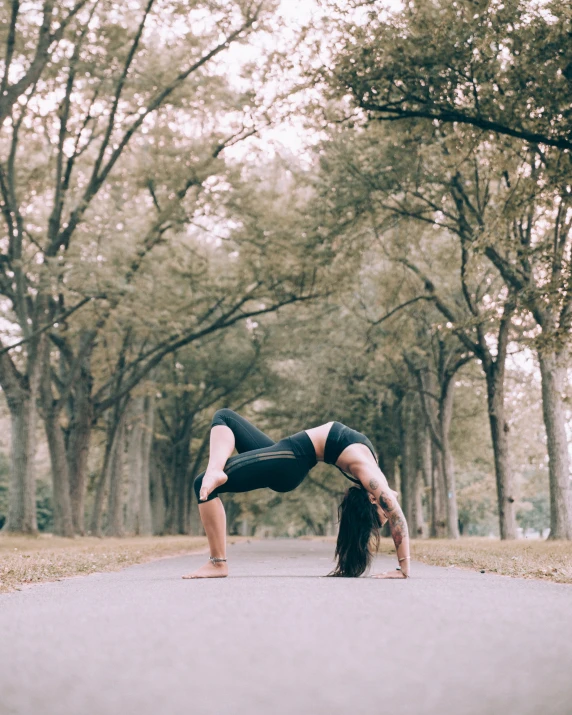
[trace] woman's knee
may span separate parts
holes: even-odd
[[[232,410],[228,408],[221,408],[215,412],[212,421],[211,426],[221,425],[230,427],[229,423],[232,419],[236,417],[236,413]]]

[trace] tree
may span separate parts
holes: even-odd
[[[41,12],[43,18],[39,27],[33,14],[23,15],[19,0],[12,0],[9,20],[3,22],[3,36],[0,41],[5,48],[0,89],[0,127],[10,115],[15,104],[41,77],[61,40],[73,36],[73,31],[81,21],[80,11],[89,6],[88,0],[80,0],[74,4],[68,3],[59,3],[57,9],[53,0],[44,0]],[[10,74],[14,68],[19,76],[15,81],[11,81]]]
[[[408,268],[417,279],[402,296],[404,307],[423,301],[432,301],[465,348],[480,361],[487,380],[489,417],[494,451],[502,538],[516,538],[514,486],[508,449],[507,421],[504,414],[504,393],[505,365],[516,301],[515,290],[508,290],[501,276],[483,257],[475,239],[486,231],[494,234],[503,218],[507,197],[499,178],[508,167],[502,156],[486,156],[472,136],[423,128],[415,124],[400,133],[371,126],[351,140],[334,139],[323,161],[325,171],[330,178],[335,166],[336,201],[341,202],[341,211],[349,204],[355,221],[370,226],[375,239],[383,245],[390,259]]]
[[[563,0],[553,0],[538,6],[524,0],[509,0],[500,4],[484,2],[454,4],[448,0],[410,0],[401,11],[387,13],[384,2],[368,2],[367,20],[361,23],[351,16],[342,17],[338,25],[338,48],[328,78],[341,94],[349,93],[357,105],[374,121],[391,121],[415,118],[447,123],[465,124],[483,132],[483,137],[500,134],[536,145],[540,144],[566,152],[572,149],[570,116],[566,109],[572,101],[572,53],[569,40],[571,21],[569,4]]]
[[[429,347],[420,364],[417,355],[404,354],[404,360],[416,380],[420,401],[431,438],[439,452],[444,483],[448,536],[453,539],[459,537],[456,483],[449,435],[453,411],[454,379],[458,371],[472,359],[472,355],[467,353],[455,337],[451,340],[437,334],[433,338]],[[421,349],[416,345],[415,352],[420,353]]]
[[[21,332],[18,356],[13,345],[0,347],[0,383],[5,390],[12,414],[14,440],[10,511],[6,529],[34,532],[34,479],[31,466],[32,434],[36,418],[35,407],[43,368],[40,357],[47,355],[42,345],[44,333],[88,302],[86,295],[69,308],[63,299],[67,257],[93,219],[90,209],[105,197],[105,190],[124,165],[127,146],[145,147],[145,134],[161,108],[186,104],[182,93],[189,79],[205,78],[205,68],[222,52],[248,34],[261,13],[261,6],[237,3],[211,15],[211,24],[200,37],[189,35],[181,39],[176,51],[184,58],[183,69],[176,74],[146,59],[160,55],[162,48],[145,28],[155,9],[155,0],[149,0],[137,21],[127,8],[113,13],[104,5],[81,2],[74,6],[58,30],[51,31],[53,3],[45,2],[38,42],[34,48],[24,42],[21,49],[32,53],[22,80],[9,84],[9,69],[15,58],[19,5],[15,1],[6,43],[4,111],[12,113],[2,143],[0,170],[1,207],[7,238],[7,249],[1,264],[1,288],[13,307],[13,318]],[[172,202],[154,223],[134,262],[134,271],[146,253],[152,249],[167,228],[174,207]],[[204,180],[191,160],[186,161],[187,179],[177,188],[179,203],[191,187]],[[74,361],[61,394],[67,395],[89,350],[77,349],[72,355]],[[55,45],[76,14],[82,28],[69,36],[68,53],[55,53]],[[65,400],[55,405],[44,405],[44,414],[55,423]],[[55,115],[45,118],[42,102],[57,103]],[[70,514],[63,503],[62,529],[69,534]],[[37,159],[47,147],[54,154],[47,166]],[[24,148],[33,144],[39,155],[25,154],[29,164],[22,162]],[[82,345],[93,343],[95,334],[82,335]],[[124,28],[131,28],[130,41],[125,43]],[[53,438],[51,451],[62,450]],[[23,54],[18,56],[19,65],[27,65]],[[50,64],[50,74],[44,77],[41,72]],[[57,429],[48,426],[49,435],[57,435]],[[47,385],[42,394],[50,403]],[[221,41],[221,28],[227,31]]]
[[[207,454],[210,421],[214,412],[221,407],[235,406],[241,409],[252,402],[263,393],[264,360],[256,335],[249,335],[247,328],[236,328],[215,336],[201,345],[180,351],[163,364],[157,377],[157,385],[161,390],[162,398],[157,402],[158,436],[155,447],[157,462],[162,474],[163,496],[165,503],[165,520],[162,533],[188,533],[190,509],[193,498],[192,482]]]
[[[570,468],[562,394],[565,387],[571,314],[569,246],[570,224],[570,119],[569,114],[572,61],[568,39],[571,21],[568,4],[557,0],[539,7],[517,0],[497,5],[457,5],[447,2],[430,3],[422,1],[410,3],[403,13],[387,16],[372,7],[367,26],[342,22],[339,31],[345,39],[328,77],[335,95],[350,93],[369,121],[416,119],[451,128],[458,137],[473,133],[480,146],[497,150],[513,160],[498,168],[496,183],[503,193],[502,229],[494,235],[480,225],[470,242],[496,266],[507,285],[523,302],[542,332],[539,355],[543,380],[543,405],[550,465],[551,538],[572,538],[572,500],[570,494]],[[479,206],[462,194],[467,183],[460,181],[458,202],[466,216]]]

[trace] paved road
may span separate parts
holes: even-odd
[[[213,581],[183,581],[179,576],[205,561],[202,555],[168,559],[114,573],[94,575],[36,587],[0,597],[0,714],[5,715],[350,715],[390,713],[400,715],[570,715],[572,711],[572,587],[507,578],[459,570],[415,565],[415,578],[406,582],[319,578],[330,569],[333,545],[306,541],[262,541],[230,547],[231,579]],[[377,567],[390,568],[393,562],[380,556]]]

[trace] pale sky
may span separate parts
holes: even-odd
[[[300,29],[314,19],[318,20],[325,12],[324,4],[317,0],[282,0],[276,14],[277,23],[283,24],[276,33],[254,34],[248,45],[233,45],[221,60],[227,74],[240,84],[240,73],[245,64],[260,58],[269,50],[284,50],[288,56],[287,50],[292,47]],[[298,156],[302,162],[311,160],[311,147],[321,138],[315,132],[307,129],[301,116],[291,116],[261,131],[257,136],[226,151],[227,156],[242,160],[247,159],[254,148],[268,154],[269,158],[282,151],[290,152]],[[265,86],[264,95],[270,105],[273,96],[285,90],[288,85],[295,85],[298,79],[296,72],[292,71],[281,77],[279,82],[270,82]],[[304,103],[306,95],[302,92],[294,94],[288,102],[289,108],[293,110]],[[385,0],[384,5],[390,11],[399,10],[402,6],[401,0]],[[327,38],[321,38],[322,61],[326,62],[329,55],[329,48]],[[308,58],[308,53],[303,47],[297,51]],[[337,0],[338,4],[346,5],[346,0]]]

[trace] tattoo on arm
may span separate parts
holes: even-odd
[[[372,478],[371,480],[370,478],[369,485],[370,489],[375,490],[379,487],[379,483],[376,479]]]
[[[382,491],[379,497],[379,501],[380,505],[385,512],[389,512],[393,511],[395,507],[392,495]]]
[[[396,548],[400,546],[403,541],[403,539],[409,537],[407,524],[400,508],[398,511],[394,511],[389,517],[390,529]]]

